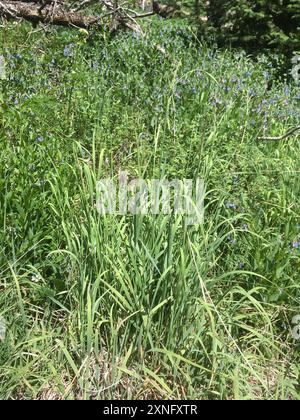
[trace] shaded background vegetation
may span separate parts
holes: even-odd
[[[254,50],[265,48],[278,49],[282,52],[291,54],[292,52],[300,49],[300,0],[213,0],[207,1],[195,0],[181,2],[171,1],[165,1],[164,3],[171,5],[178,9],[182,8],[189,11],[190,17],[198,19],[202,16],[208,16],[208,30],[213,33],[220,44],[238,46]]]

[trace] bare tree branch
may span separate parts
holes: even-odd
[[[61,7],[60,7],[53,11],[52,6],[48,5],[41,10],[40,5],[36,2],[30,2],[26,3],[21,1],[8,1],[6,0],[3,8],[3,1],[0,2],[0,13],[3,17],[10,18],[22,18],[35,23],[41,22],[42,23],[49,23],[49,16],[51,16],[51,23],[61,26],[73,26],[81,28],[87,28],[98,23],[99,25],[99,17],[95,16],[87,16],[67,10]]]
[[[274,137],[261,137],[257,138],[260,140],[273,141],[278,141],[286,139],[286,138],[290,137],[296,132],[300,130],[300,126],[298,126],[293,128],[283,135],[282,136]]]
[[[62,26],[73,26],[86,29],[94,25],[103,25],[110,16],[110,27],[113,32],[120,27],[127,28],[136,32],[143,33],[136,20],[139,19],[149,17],[155,14],[166,17],[173,13],[176,9],[169,6],[161,5],[158,1],[153,0],[153,10],[148,12],[139,13],[129,8],[126,1],[111,0],[80,0],[79,5],[75,2],[72,3],[65,0],[0,0],[0,16],[10,19],[23,19],[35,23],[49,23]],[[81,11],[91,5],[95,4],[98,1],[103,6],[103,10],[108,12],[101,15],[91,15],[85,14]]]

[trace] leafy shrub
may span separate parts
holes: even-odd
[[[299,0],[210,0],[207,5],[207,9],[209,20],[216,31],[217,35],[218,41],[222,43],[229,43],[235,46],[240,46],[255,50],[268,47],[266,48],[278,49],[288,55],[300,49],[300,4]]]

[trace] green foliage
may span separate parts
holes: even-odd
[[[209,18],[216,30],[218,40],[223,43],[230,43],[235,46],[243,46],[255,50],[263,48],[271,48],[289,54],[300,49],[300,0],[210,0],[207,9]]]
[[[279,135],[299,122],[300,91],[295,85],[278,82],[269,85],[274,71],[265,55],[254,64],[245,54],[217,51],[195,42],[190,30],[178,22],[154,19],[145,37],[126,32],[107,39],[105,35],[92,38],[77,30],[32,31],[31,26],[9,24],[0,31],[1,52],[6,62],[6,80],[0,80],[0,137],[0,315],[6,322],[5,339],[0,341],[0,398],[51,398],[74,399],[131,398],[236,399],[240,398],[299,399],[299,344],[291,335],[293,316],[300,313],[300,197],[299,177],[300,147],[296,139],[278,143],[260,143],[257,138],[260,134]],[[131,178],[203,178],[207,187],[204,224],[187,227],[179,216],[101,216],[96,209],[96,181],[111,176],[117,179],[119,170],[128,170]],[[165,56],[157,48],[158,43],[169,53]]]

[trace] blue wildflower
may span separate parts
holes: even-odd
[[[203,76],[200,70],[197,70],[196,73],[195,72],[197,78],[203,79]]]
[[[211,97],[210,102],[213,106],[217,106],[222,104],[222,100],[219,98],[212,98]]]
[[[98,61],[94,61],[93,63],[92,61],[91,67],[93,70],[97,70],[99,66],[99,62]]]
[[[56,60],[54,59],[53,58],[49,64],[49,69],[54,69],[52,68],[56,66]]]
[[[233,210],[237,209],[237,205],[235,203],[231,202],[226,202],[226,207],[229,209],[233,209]]]
[[[236,238],[235,240],[234,237],[231,235],[230,234],[227,238],[227,240],[230,244],[235,245],[237,242]]]
[[[46,180],[42,179],[40,179],[36,184],[37,186],[43,188],[46,184]]]
[[[132,37],[135,39],[140,39],[141,38],[141,34],[139,32],[135,31],[132,32]]]
[[[74,55],[73,48],[73,44],[68,44],[70,45],[66,45],[64,48],[64,49],[63,53],[65,57],[72,57]]]
[[[289,94],[289,88],[286,84],[284,87],[284,93],[287,97]]]
[[[179,78],[177,78],[177,82],[182,85],[184,86],[185,85],[188,83],[187,80]]]
[[[239,175],[235,174],[232,175],[233,180],[233,184],[236,185],[238,185],[239,181]]]
[[[254,89],[251,88],[249,91],[249,96],[253,98],[254,97],[256,96],[256,91],[255,93]]]

